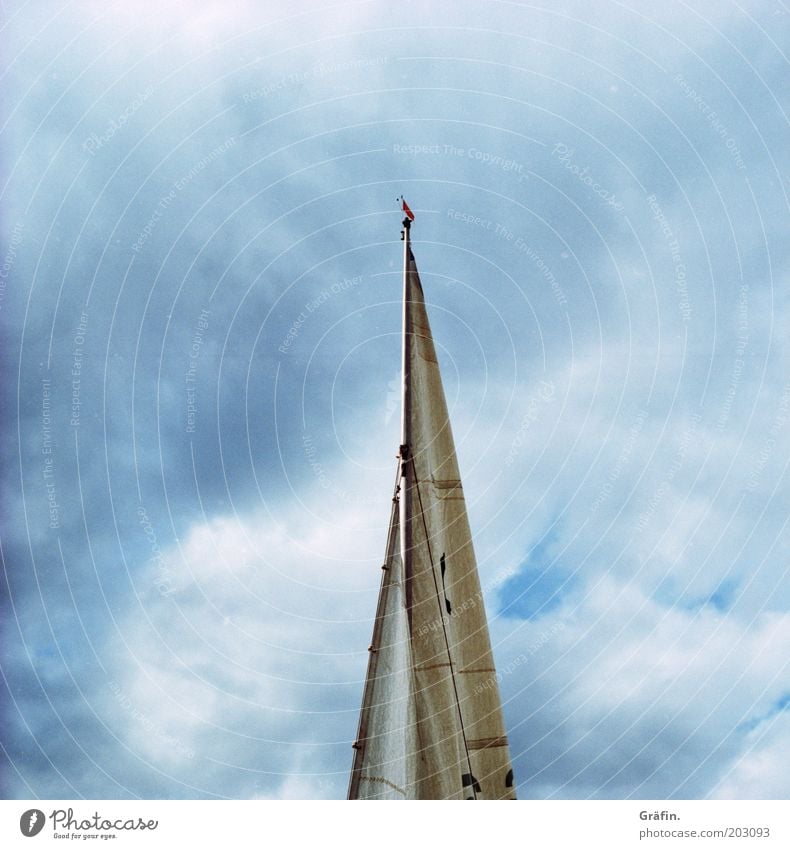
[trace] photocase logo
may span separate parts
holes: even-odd
[[[20,818],[20,829],[23,835],[30,837],[38,835],[44,827],[45,821],[45,815],[40,809],[31,809],[24,812]]]
[[[89,832],[82,835],[82,839],[99,838],[105,839],[116,836],[115,832],[142,831],[152,831],[158,828],[159,821],[154,819],[145,820],[141,817],[125,819],[121,817],[111,820],[104,817],[97,811],[81,819],[75,817],[73,809],[54,809],[47,817],[40,809],[29,809],[20,816],[20,829],[23,835],[30,837],[36,836],[42,831],[47,818],[51,819],[55,838],[80,838],[79,832]],[[98,834],[101,832],[111,832],[111,834]]]

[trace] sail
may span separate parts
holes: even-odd
[[[371,658],[355,761],[363,772],[369,759],[384,776],[383,766],[405,780],[403,799],[514,799],[515,789],[484,607],[451,427],[420,279],[409,241],[409,220],[404,221],[404,317],[402,442],[400,454],[399,551],[392,549],[393,517],[387,559],[396,563],[398,604],[393,601],[393,585],[385,575],[378,607],[386,613],[377,619]],[[398,716],[406,719],[396,746],[390,738],[394,730],[383,707],[391,699]],[[383,648],[400,655],[398,661],[388,660],[384,676],[376,668]],[[349,798],[381,798],[353,781]],[[376,710],[365,710],[365,699],[376,687],[381,695],[373,700]],[[404,676],[400,687],[395,688],[394,668]],[[390,638],[382,637],[391,610]],[[409,704],[400,704],[405,694]]]
[[[399,506],[396,492],[393,502],[382,579],[370,652],[349,791],[349,799],[413,799],[415,754],[417,747],[414,740],[414,702],[411,690],[411,659],[404,591],[404,577],[400,549]]]

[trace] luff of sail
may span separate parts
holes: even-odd
[[[400,484],[393,502],[399,505],[399,517],[393,510],[387,552],[348,798],[471,799],[515,799],[514,783],[482,596],[450,423],[421,283],[410,245],[410,220],[404,222],[404,311],[402,444],[400,454]]]

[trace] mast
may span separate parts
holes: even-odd
[[[411,623],[412,592],[411,594],[412,562],[411,488],[408,484],[407,476],[409,457],[409,447],[411,443],[412,395],[410,373],[412,334],[409,305],[409,282],[410,234],[411,219],[404,215],[402,235],[404,246],[403,258],[402,375],[401,434],[399,454],[401,475],[400,515],[401,547],[401,555],[405,578],[405,592],[407,612]]]

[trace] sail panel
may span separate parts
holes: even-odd
[[[432,793],[422,798],[515,798],[511,767],[482,594],[446,401],[420,280],[412,252],[407,245],[406,310],[406,370],[411,392],[405,432],[408,436],[408,458],[403,486],[408,487],[409,516],[402,519],[410,524],[410,551],[406,553],[407,575],[412,584],[411,637],[414,667],[433,663],[446,673],[426,688],[419,674],[415,673],[418,699],[417,724],[424,752],[432,756],[420,759],[423,767],[447,780],[422,782],[420,787]]]
[[[418,748],[415,739],[414,700],[412,691],[411,655],[405,603],[403,567],[400,553],[399,506],[394,498],[388,536],[388,541],[372,641],[349,792],[349,799],[407,799],[416,797],[415,759]]]

